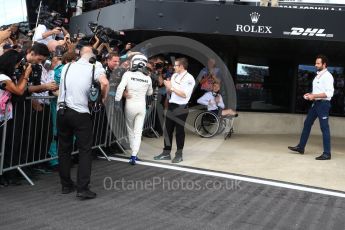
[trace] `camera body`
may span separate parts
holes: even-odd
[[[43,24],[44,25],[50,30],[54,29],[56,27],[60,27],[64,26],[64,18],[58,13],[54,11],[51,12],[47,6],[45,6],[41,7],[39,22],[39,24]]]
[[[89,92],[89,99],[88,97],[89,103],[90,105],[99,103],[101,99],[101,88],[100,83],[94,80],[94,71],[96,62],[96,58],[95,57],[91,57],[89,61],[89,63],[93,65],[92,81],[91,86]]]
[[[29,77],[28,83],[32,85],[41,85],[42,67],[40,64],[31,64],[32,71]],[[27,65],[27,60],[24,58],[23,58],[20,63],[19,67],[15,69],[15,73],[14,74],[17,80],[18,79],[19,79],[22,74],[23,74],[25,65]]]
[[[118,33],[110,28],[99,25],[98,24],[94,22],[90,22],[88,25],[91,31],[99,38],[102,43],[110,43],[117,38],[118,34]]]
[[[67,107],[65,102],[60,102],[58,105],[58,114],[63,116]]]

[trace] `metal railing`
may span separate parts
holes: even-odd
[[[57,148],[58,144],[56,124],[56,97],[53,96],[41,97],[29,97],[24,100],[13,101],[13,119],[5,120],[1,126],[0,133],[1,137],[0,141],[0,175],[7,171],[18,170],[31,185],[35,185],[22,169],[24,167],[30,166],[58,159]],[[101,150],[100,151],[109,162],[109,159],[103,148],[115,143],[125,152],[120,142],[128,137],[124,112],[116,110],[114,106],[114,100],[109,99],[106,105],[102,107],[96,112],[91,112],[93,124],[93,141],[92,148]],[[145,119],[144,130],[150,129],[158,136],[154,129],[155,123],[157,96],[149,96],[147,101],[148,107],[147,114]],[[75,148],[72,154],[77,154],[78,150]]]

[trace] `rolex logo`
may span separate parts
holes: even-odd
[[[260,15],[260,14],[256,12],[252,12],[250,15],[250,16],[252,23],[256,24],[258,22]]]

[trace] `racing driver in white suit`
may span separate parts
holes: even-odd
[[[150,76],[145,75],[142,71],[146,68],[147,62],[147,58],[143,55],[139,54],[134,56],[131,60],[131,67],[130,71],[126,72],[123,76],[119,85],[116,92],[115,101],[115,105],[118,109],[124,90],[126,89],[129,96],[126,99],[125,110],[126,124],[129,136],[129,140],[132,153],[129,163],[135,165],[137,160],[138,160],[137,156],[140,146],[141,142],[142,130],[143,128],[146,110],[146,95],[152,95],[153,91],[152,86],[152,81]]]

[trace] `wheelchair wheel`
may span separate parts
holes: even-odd
[[[226,127],[227,123],[226,119],[220,119],[219,124],[219,128],[217,134],[219,134],[223,133]]]
[[[194,122],[194,127],[197,134],[202,137],[206,137],[207,138],[212,137],[218,133],[220,124],[220,120],[219,120],[218,116],[211,112],[205,111],[207,112],[203,112],[198,115]]]

